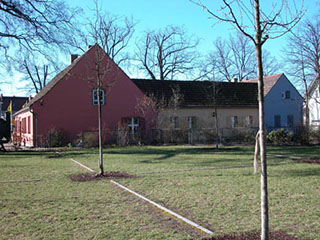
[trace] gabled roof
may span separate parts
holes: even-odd
[[[281,77],[284,76],[284,73],[280,73],[282,74],[277,74],[268,76],[264,76],[264,96],[268,95],[268,94],[271,90],[276,84]],[[244,80],[241,82],[246,83],[257,83],[258,81],[258,79],[256,78],[254,79]]]
[[[243,106],[257,106],[257,83],[248,84],[225,82],[199,81],[182,81],[160,80],[132,79],[132,80],[147,96],[151,96],[159,100],[163,99],[168,104],[176,92],[183,97],[178,104],[181,106]]]
[[[84,53],[80,56],[76,58],[73,62],[59,73],[33,98],[26,106],[26,107],[30,107],[31,106],[36,102],[46,95],[59,81],[69,73],[80,60],[86,56],[88,52],[97,47],[101,48],[100,47],[98,44],[96,44],[91,47]]]

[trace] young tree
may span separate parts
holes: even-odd
[[[268,240],[269,222],[268,206],[267,175],[266,140],[264,117],[264,94],[262,50],[263,44],[269,39],[280,37],[292,29],[300,20],[304,12],[296,8],[295,2],[293,2],[294,9],[288,9],[288,4],[286,0],[282,0],[278,6],[275,2],[272,6],[271,12],[269,13],[264,12],[260,6],[260,0],[251,0],[247,2],[239,0],[221,0],[221,8],[217,11],[210,10],[201,0],[189,0],[200,6],[212,16],[217,21],[229,23],[252,41],[255,47],[256,55],[258,82],[259,118],[259,141],[260,149],[261,171],[261,240]],[[290,15],[285,15],[288,13],[293,13]]]
[[[137,54],[136,52],[137,59],[142,65],[142,70],[145,70],[151,79],[168,80],[172,80],[179,74],[185,74],[191,71],[195,68],[194,64],[197,56],[195,49],[198,44],[198,40],[188,36],[185,30],[180,27],[169,26],[164,29],[157,31],[150,31],[146,32],[142,39],[137,44]]]
[[[99,156],[99,163],[100,175],[104,175],[103,150],[103,122],[102,109],[105,104],[107,95],[111,90],[114,83],[113,81],[107,81],[107,77],[111,70],[111,59],[107,57],[102,48],[100,48],[97,44],[93,46],[94,50],[94,58],[90,61],[88,61],[87,65],[88,71],[92,71],[94,73],[93,76],[87,77],[89,76],[80,76],[83,80],[88,81],[89,88],[92,88],[93,99],[96,99],[95,104],[97,106],[98,122],[98,134]]]

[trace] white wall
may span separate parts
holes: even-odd
[[[320,126],[320,98],[319,89],[317,86],[317,84],[316,83],[310,93],[309,105],[310,119],[310,126]]]

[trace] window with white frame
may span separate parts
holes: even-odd
[[[239,123],[238,120],[238,116],[232,116],[231,119],[231,128],[235,128],[238,127]]]
[[[196,117],[194,116],[189,116],[188,119],[188,127],[189,129],[193,129],[196,128]]]
[[[94,105],[98,105],[98,89],[93,89],[92,92],[92,104]],[[105,91],[104,89],[100,89],[100,104],[103,105],[105,104]]]
[[[253,126],[253,116],[249,115],[251,116],[246,116],[246,127],[249,128]]]
[[[133,134],[138,133],[140,124],[139,118],[135,117],[130,117],[132,118],[128,118],[128,127],[129,133]]]
[[[179,127],[179,120],[177,116],[173,116],[175,117],[171,117],[171,123],[172,129],[178,129]]]

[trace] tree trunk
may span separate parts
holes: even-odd
[[[254,174],[257,174],[258,172],[258,162],[259,146],[259,130],[256,135],[255,151],[254,156]]]
[[[258,89],[259,111],[259,125],[260,149],[261,171],[261,240],[268,240],[269,225],[268,206],[267,176],[267,162],[266,153],[265,132],[264,109],[264,89],[263,76],[262,53],[262,45],[263,43],[262,38],[262,34],[260,18],[260,11],[259,0],[255,0],[254,4],[255,10],[256,37],[255,35],[256,42],[255,44],[256,52],[257,64],[258,84]]]
[[[103,157],[102,140],[102,119],[101,102],[101,89],[99,88],[97,89],[98,99],[98,119],[99,139],[99,164],[100,174],[102,175],[104,174],[103,161]]]
[[[303,79],[305,90],[305,129],[304,129],[306,133],[306,139],[305,139],[308,144],[309,142],[309,128],[310,124],[309,107],[309,95],[308,88],[304,72],[303,75]]]
[[[218,115],[217,108],[215,108],[215,120],[216,134],[216,149],[220,148],[219,147],[219,130],[218,119]]]

